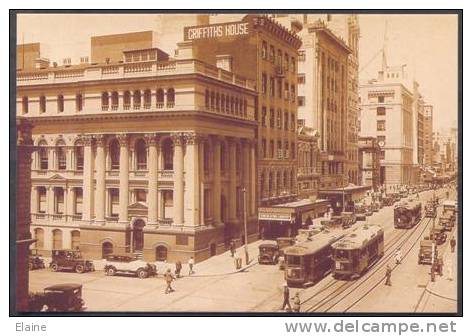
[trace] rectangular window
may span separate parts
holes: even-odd
[[[115,188],[111,188],[113,189],[110,189],[110,216],[113,217],[118,217],[119,211],[119,189]]]
[[[303,96],[299,96],[298,99],[298,106],[305,106],[305,97]]]
[[[305,74],[298,74],[297,79],[298,84],[305,84]]]
[[[385,131],[386,129],[385,120],[378,120],[377,123],[377,131]]]
[[[287,53],[285,53],[284,56],[284,69],[287,71],[289,71],[289,57]]]
[[[262,157],[265,158],[266,158],[266,139],[262,139],[262,144],[261,148],[262,152]]]
[[[261,53],[262,59],[266,60],[267,58],[267,43],[266,41],[262,41],[262,46]]]
[[[277,111],[277,117],[276,124],[278,129],[282,129],[282,112],[279,108]]]
[[[380,151],[380,156],[378,157],[382,160],[386,159],[385,158],[385,151]]]
[[[267,75],[264,73],[262,73],[261,86],[261,90],[262,94],[266,94],[267,90]]]
[[[270,158],[274,158],[275,152],[274,144],[274,140],[271,140],[270,143],[269,150],[269,154]]]
[[[137,189],[135,190],[136,202],[141,202],[146,203],[146,199],[147,199],[146,195],[147,195],[145,190],[143,189]]]
[[[275,121],[274,110],[272,107],[270,110],[270,127],[273,128],[274,128]]]
[[[75,188],[75,214],[77,215],[81,215],[82,213],[83,196],[83,192],[82,188]]]
[[[296,126],[295,117],[295,113],[292,113],[291,116],[291,130],[294,131],[295,131]]]
[[[38,200],[39,204],[38,211],[40,213],[46,213],[47,205],[46,201],[47,199],[46,188],[44,187],[38,187]]]
[[[378,96],[378,102],[380,103],[384,103],[384,96]]]
[[[278,98],[282,98],[282,92],[283,90],[282,85],[282,81],[279,77],[277,80],[277,94]]]
[[[286,81],[284,84],[284,99],[287,100],[289,99],[289,85]]]
[[[22,112],[23,114],[27,114],[29,109],[29,104],[28,97],[26,96],[22,98]]]
[[[81,94],[77,94],[76,97],[76,111],[80,112],[81,111],[83,110],[83,95]]]
[[[385,107],[377,107],[377,115],[380,116],[384,116],[386,115],[386,111]]]
[[[44,96],[40,96],[39,101],[40,109],[40,113],[45,113],[46,111],[46,97]]]
[[[298,53],[298,61],[300,62],[304,62],[306,58],[306,51],[304,50],[299,50]]]
[[[296,64],[295,57],[291,57],[291,71],[292,73],[296,73]]]
[[[291,85],[291,101],[294,102],[296,101],[296,93],[295,86],[293,85]]]
[[[289,128],[289,120],[288,113],[286,110],[284,113],[284,130],[288,130]]]
[[[270,45],[269,54],[269,59],[273,64],[275,61],[275,49],[273,45]]]
[[[275,81],[274,77],[270,77],[269,86],[269,92],[271,97],[274,97],[275,95]]]
[[[267,110],[267,109],[264,105],[262,108],[261,115],[261,123],[263,127],[266,127]]]
[[[64,212],[64,189],[60,188],[55,188],[55,213],[58,214],[63,214]]]
[[[58,95],[57,100],[57,108],[58,112],[64,112],[64,99],[63,95]]]

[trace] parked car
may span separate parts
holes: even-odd
[[[430,239],[434,241],[436,245],[440,245],[444,243],[445,243],[447,236],[445,232],[444,233],[444,228],[440,226],[434,226],[430,231]]]
[[[424,237],[424,238],[420,243],[420,248],[418,256],[418,264],[432,264],[433,254],[435,252],[436,248],[434,243],[433,240],[429,239],[431,237]]]
[[[156,275],[157,271],[156,265],[150,264],[143,260],[137,258],[133,255],[108,255],[106,259],[106,263],[104,269],[106,276],[113,276],[117,274],[131,274],[136,276],[141,279]]]
[[[263,243],[259,245],[259,253],[258,260],[259,264],[277,264],[279,260],[279,251],[278,247],[276,243],[271,242],[269,243]]]
[[[82,284],[65,283],[67,284],[58,284],[44,288],[44,293],[38,293],[30,294],[29,299],[29,310],[33,312],[38,312],[42,311],[49,312],[77,312],[84,311],[86,308],[84,300],[82,298]]]
[[[52,259],[49,265],[50,269],[54,272],[64,270],[74,271],[78,273],[88,272],[96,270],[92,261],[83,258],[80,250],[52,250]]]
[[[45,268],[45,264],[44,260],[41,255],[38,254],[37,250],[30,250],[29,259],[29,270],[32,270],[41,269]]]

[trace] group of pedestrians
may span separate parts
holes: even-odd
[[[175,264],[175,270],[174,274],[169,267],[166,272],[164,274],[164,280],[166,283],[165,295],[166,294],[176,291],[172,288],[172,282],[181,277],[182,267],[182,263],[179,259]],[[193,257],[190,257],[189,261],[188,262],[189,272],[188,274],[189,276],[195,273],[194,268],[193,270],[195,262]]]

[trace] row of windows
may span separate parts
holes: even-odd
[[[269,147],[267,149],[267,141],[264,137],[261,142],[261,157],[266,158],[289,159],[287,158],[295,159],[296,153],[295,148],[295,144],[292,142],[290,145],[290,151],[289,148],[289,142],[287,141],[284,142],[284,146],[282,148],[282,141],[280,140],[277,141],[277,147],[275,147],[275,141],[270,139],[269,143]]]
[[[62,230],[58,229],[54,229],[52,232],[52,249],[54,250],[66,248],[75,249],[73,250],[80,248],[80,231],[76,230],[72,230],[70,233],[71,241],[71,247],[63,247],[63,234]],[[34,237],[36,240],[34,247],[37,249],[43,249],[45,240],[44,235],[44,230],[41,228],[35,228],[34,231]]]
[[[267,127],[267,117],[269,117],[269,127],[272,128],[276,127],[280,129],[295,131],[296,127],[295,113],[290,113],[290,121],[289,119],[289,115],[288,111],[284,111],[282,120],[282,110],[277,108],[277,115],[272,107],[269,111],[269,116],[267,116],[267,108],[264,106],[262,106],[261,111],[261,124],[263,127]]]
[[[227,95],[217,92],[211,91],[207,89],[205,92],[205,107],[208,109],[234,114],[242,116],[247,117],[247,100],[240,98]]]
[[[283,172],[279,171],[275,172],[269,171],[268,173],[264,172],[261,174],[260,187],[260,191],[261,195],[264,195],[266,190],[271,196],[274,192],[277,194],[281,194],[279,193],[285,190],[286,191],[290,190],[296,186],[295,175],[293,171],[284,170]],[[268,185],[268,189],[266,189],[266,182]]]
[[[278,66],[283,67],[285,71],[290,71],[295,74],[296,68],[296,62],[294,57],[289,57],[288,53],[282,53],[283,50],[277,49],[277,58],[276,55],[275,48],[273,45],[269,45],[264,39],[262,42],[261,55],[262,59],[267,60],[272,63],[274,63]]]
[[[269,94],[270,97],[275,97],[277,93],[278,98],[282,99],[282,91],[284,100],[290,100],[295,103],[296,92],[295,85],[290,85],[287,81],[283,82],[280,78],[275,79],[273,76],[268,77],[267,73],[263,72],[261,79],[261,94]]]
[[[141,90],[136,90],[132,92],[128,91],[123,91],[123,110],[129,110],[132,105],[134,109],[140,109],[142,106],[147,109],[151,108],[151,100],[152,92],[149,88],[141,92]],[[164,95],[167,99],[167,107],[174,107],[175,103],[175,90],[172,88],[168,88],[164,93],[164,89],[157,89],[155,93],[156,97],[156,108],[164,108]],[[119,105],[119,94],[116,90],[110,93],[106,92],[102,92],[101,97],[101,102],[102,110],[108,110],[111,105],[111,110],[117,110]],[[75,97],[75,108],[78,113],[84,109],[84,97],[82,93],[77,93]],[[39,112],[44,114],[47,110],[47,97],[43,95],[39,97]],[[61,94],[56,98],[57,110],[60,113],[64,112],[64,96]],[[29,96],[22,96],[22,113],[26,115],[29,111]]]

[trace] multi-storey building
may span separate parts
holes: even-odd
[[[423,127],[424,143],[423,147],[424,153],[424,164],[429,167],[432,167],[433,159],[433,141],[432,137],[433,133],[433,105],[424,105]]]
[[[380,148],[377,141],[377,137],[359,137],[358,142],[359,146],[359,171],[361,175],[361,184],[367,186],[371,187],[372,190],[377,191],[381,185],[380,180]]]
[[[402,83],[406,75],[403,67],[386,67],[380,72],[377,80],[372,80],[360,86],[361,112],[361,136],[372,136],[377,137],[378,143],[381,148],[380,156],[381,160],[381,183],[388,186],[399,184],[411,184],[417,179],[414,175],[413,142],[414,132],[413,109],[413,95]]]
[[[304,126],[299,126],[298,131],[298,140],[297,144],[298,152],[298,172],[297,176],[298,180],[298,194],[300,198],[312,198],[316,199],[318,193],[320,176],[319,169],[319,151],[318,142],[319,134],[314,129]]]
[[[185,39],[194,45],[196,57],[213,63],[218,59],[225,59],[227,66],[238,69],[238,73],[256,82],[257,97],[256,118],[258,122],[257,137],[258,179],[257,192],[259,205],[266,206],[282,203],[296,199],[297,187],[296,175],[297,171],[296,147],[297,137],[297,51],[302,42],[296,35],[267,16],[254,15],[215,15],[210,16],[210,25],[186,27],[184,31]]]
[[[241,192],[245,188],[247,195],[247,210],[250,219],[256,217],[256,108],[257,96],[254,82],[224,68],[220,62],[205,63],[197,58],[191,44],[180,43],[177,58],[171,59],[162,51],[152,46],[153,34],[123,34],[97,38],[100,49],[91,51],[98,63],[52,67],[43,61],[36,70],[33,64],[17,72],[17,114],[28,118],[34,126],[33,139],[39,150],[33,155],[31,208],[32,212],[31,230],[39,250],[79,247],[89,258],[102,257],[110,253],[132,252],[143,255],[146,260],[185,260],[191,256],[201,260],[222,251],[230,238],[243,238]],[[249,240],[257,235],[257,226],[253,219],[248,221]],[[119,51],[123,58],[117,61]],[[129,45],[139,48],[130,50]]]

